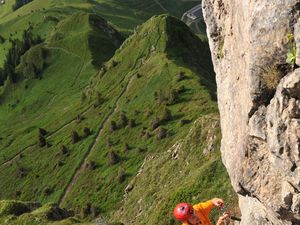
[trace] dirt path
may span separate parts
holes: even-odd
[[[66,53],[74,56],[78,58],[82,61],[84,60],[78,55],[72,52],[67,50],[67,49],[60,47],[56,47],[46,46],[47,49],[60,50]]]
[[[88,63],[82,64],[82,65],[79,72],[78,73],[75,78],[72,84],[71,85],[72,88],[76,83],[78,79],[82,73],[82,71],[84,71],[89,64],[92,63],[92,59],[87,62]]]
[[[81,64],[80,68],[73,81],[71,85],[69,86],[73,87],[76,83],[77,79],[78,79],[82,72],[87,66],[88,64],[92,62],[92,60],[90,60],[86,63],[84,63],[84,60],[78,55],[73,52],[67,50],[67,49],[60,47],[55,47],[47,46],[47,49],[58,50],[62,51],[66,53],[74,56],[80,59],[82,64]]]
[[[60,205],[65,202],[66,198],[77,181],[79,176],[84,169],[87,163],[88,159],[96,145],[99,141],[105,125],[110,119],[110,118],[119,108],[119,102],[122,96],[126,93],[132,82],[134,78],[134,73],[133,75],[131,74],[128,82],[126,86],[117,98],[112,109],[105,118],[98,129],[96,137],[89,147],[84,155],[82,160],[77,167],[70,181],[67,185],[65,189],[64,193],[59,200],[58,203]],[[122,81],[127,77],[128,76],[124,76],[124,78]]]
[[[15,155],[9,159],[1,163],[0,167],[7,165],[10,163],[23,153],[32,147],[33,147],[37,144],[36,143],[28,146],[23,149]],[[77,120],[77,117],[73,119],[64,124],[60,127],[49,133],[46,137],[46,138],[50,138],[58,132],[63,129],[70,125]],[[93,106],[92,105],[90,106],[78,115],[84,116]]]
[[[8,159],[1,164],[0,167],[10,164],[11,162],[22,154],[27,150],[34,146],[35,146],[35,144],[31,144],[33,145],[30,145],[26,147],[19,152],[15,155],[9,159]]]

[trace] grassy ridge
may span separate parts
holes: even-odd
[[[109,219],[113,216],[116,220],[131,224],[145,224],[148,219],[153,224],[166,224],[172,221],[169,211],[176,201],[205,199],[217,194],[227,199],[231,198],[231,189],[227,177],[223,178],[224,168],[220,162],[220,154],[216,152],[219,146],[220,134],[218,128],[209,126],[218,122],[218,112],[215,97],[215,83],[207,43],[201,41],[178,19],[164,15],[154,17],[141,26],[135,27],[155,13],[166,11],[179,15],[192,4],[179,1],[172,8],[173,1],[160,0],[163,7],[156,2],[134,1],[90,1],[52,0],[42,1],[36,0],[14,12],[0,15],[0,32],[5,38],[21,36],[21,30],[32,24],[34,33],[43,37],[44,43],[29,50],[22,58],[18,70],[22,72],[29,62],[40,63],[40,50],[45,49],[47,54],[41,80],[27,79],[15,84],[10,83],[0,89],[4,101],[0,108],[0,179],[6,181],[0,183],[0,199],[15,199],[27,201],[37,201],[43,203],[55,202],[79,212],[91,206]],[[193,145],[182,144],[183,155],[192,164],[184,170],[188,177],[178,176],[178,170],[187,162],[185,161],[171,162],[167,150],[180,140]],[[150,210],[144,209],[139,221],[122,215],[122,206],[131,207],[133,216],[140,209],[132,203],[142,197],[141,190],[145,190],[145,200]],[[144,160],[152,156],[160,157],[146,165],[149,176],[136,176]],[[202,150],[210,144],[207,138],[213,136],[214,153],[207,156],[202,155]],[[134,188],[128,199],[123,201],[124,188],[133,182],[141,184]],[[39,219],[31,214],[16,219],[16,224],[24,224]],[[7,41],[0,46],[4,51],[0,51],[0,63],[4,59],[5,51],[9,46]],[[207,180],[205,174],[215,175],[216,185]],[[124,36],[132,32],[135,26],[134,33],[120,46]],[[212,186],[210,193],[199,193],[198,188],[207,189]],[[48,133],[39,138],[39,128],[44,128]],[[151,209],[159,199],[161,208]],[[175,183],[182,178],[182,188],[178,188]],[[70,219],[60,224],[78,223]],[[204,163],[198,171],[191,169],[198,167],[198,163]],[[170,192],[165,188],[159,189],[170,183]],[[78,140],[71,134],[76,131],[79,136]],[[155,181],[156,172],[162,179]],[[46,217],[40,224],[49,223]],[[94,13],[101,14],[109,23]],[[116,31],[113,27],[117,27],[123,34]],[[201,144],[197,138],[201,134]],[[221,183],[225,186],[218,190]],[[40,146],[44,140],[46,146]]]
[[[106,97],[107,89],[117,83],[124,92],[115,104],[111,115],[99,136],[99,141],[95,143],[87,160],[92,161],[98,166],[93,170],[86,169],[81,171],[76,183],[66,197],[63,206],[74,207],[90,203],[100,208],[103,213],[112,211],[121,199],[125,188],[129,181],[138,171],[147,153],[162,152],[169,148],[180,138],[186,135],[191,125],[180,126],[180,120],[194,121],[200,116],[217,113],[217,106],[206,86],[211,83],[213,89],[213,78],[208,78],[209,74],[205,67],[209,63],[205,58],[196,65],[192,59],[192,55],[199,59],[208,51],[207,45],[203,43],[195,36],[187,30],[186,26],[175,18],[164,16],[159,16],[151,19],[145,24],[130,38],[126,41],[111,60],[106,65],[109,69],[105,72],[101,72],[93,80],[92,85],[86,89],[92,95],[97,92]],[[168,131],[168,137],[161,140],[157,138],[160,128],[152,129],[153,122],[157,118],[161,117],[167,107],[171,111],[172,119],[161,126]],[[179,96],[175,103],[170,104],[165,102],[158,103],[155,99],[155,93],[168,93],[172,90],[179,90],[182,86],[187,87]],[[120,125],[122,113],[129,119],[134,119],[137,125],[133,127],[121,127],[112,132],[111,127],[112,120]],[[109,154],[112,150],[119,156],[120,161],[113,165],[109,165]],[[190,40],[181,45],[175,45],[176,39],[180,33],[187,34],[184,38]],[[118,183],[118,174],[123,170],[126,175],[126,181]],[[182,72],[185,77],[182,81],[178,81],[178,76]],[[168,29],[176,24],[177,29]],[[185,56],[176,52],[186,52]],[[197,50],[193,50],[192,46],[197,46]],[[127,144],[129,149],[124,149]],[[112,63],[116,64],[113,68]],[[89,196],[88,200],[85,196]]]

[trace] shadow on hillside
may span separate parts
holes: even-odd
[[[191,69],[194,73],[200,74],[199,79],[200,84],[206,87],[210,94],[212,100],[217,101],[216,88],[216,84],[215,75],[211,58],[211,55],[208,43],[203,41],[198,37],[182,22],[182,26],[178,26],[178,21],[174,20],[169,20],[167,24],[167,28],[168,32],[172,38],[169,39],[167,45],[167,53],[169,58],[173,59],[175,64],[176,64],[180,67],[187,67]]]

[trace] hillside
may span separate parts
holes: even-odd
[[[222,126],[222,157],[234,188],[238,195],[242,216],[241,225],[255,224],[260,225],[300,225],[300,191],[300,154],[300,69],[300,46],[299,42],[300,32],[300,2],[295,0],[288,1],[248,0],[236,2],[225,0],[220,4],[213,0],[203,0],[203,8],[208,30],[208,35],[218,87],[218,101],[220,112],[220,119]]]
[[[120,169],[123,169],[128,179],[137,173],[146,153],[163,151],[173,145],[176,140],[187,132],[192,122],[201,115],[217,113],[217,109],[205,85],[211,84],[213,89],[213,81],[207,80],[209,75],[203,67],[208,64],[209,60],[203,60],[203,65],[196,63],[193,57],[198,58],[208,53],[206,45],[190,32],[185,25],[173,17],[154,17],[140,28],[137,32],[125,42],[112,58],[92,81],[91,85],[86,90],[87,98],[100,93],[103,99],[107,99],[100,108],[102,109],[107,105],[111,108],[105,122],[97,132],[98,136],[85,163],[93,162],[98,165],[95,170],[80,170],[75,178],[76,183],[71,183],[70,191],[63,199],[62,204],[69,207],[74,205],[74,199],[81,203],[86,203],[84,196],[90,195],[90,203],[97,205],[104,211],[113,209],[121,196],[126,183],[119,185],[116,179]],[[118,155],[120,162],[112,165],[108,163],[111,151]],[[168,138],[158,138],[162,128],[166,129]],[[108,193],[114,193],[115,198],[110,198],[104,203],[99,202],[99,199],[107,199]],[[184,41],[177,45],[177,38],[186,33]],[[170,111],[167,120],[159,122],[160,118],[165,116],[165,111]],[[189,124],[180,127],[180,120],[187,120]],[[85,188],[87,182],[96,189]],[[134,124],[132,128],[127,126],[132,119]],[[195,44],[199,46],[199,51],[192,48]],[[161,122],[162,127],[157,128]]]
[[[64,209],[59,208],[56,204],[46,204],[42,207],[39,203],[33,202],[24,202],[12,200],[0,200],[0,224],[19,225],[39,225],[43,224],[52,225],[69,225],[73,224],[90,225],[94,225],[94,224],[82,222],[82,219],[78,218],[70,217],[73,213]]]
[[[12,44],[8,42],[9,37],[20,45],[24,30],[28,31],[29,26],[33,37],[40,37],[42,41],[33,45],[24,53],[15,66],[16,79],[7,79],[0,89],[0,181],[0,199],[14,199],[45,204],[53,202],[73,212],[67,217],[80,213],[80,219],[62,220],[66,217],[59,218],[63,224],[77,223],[82,219],[89,220],[100,215],[108,220],[128,224],[155,224],[173,223],[170,210],[177,201],[188,200],[195,202],[218,195],[229,201],[228,206],[233,207],[236,202],[219,155],[220,135],[215,83],[208,45],[192,33],[180,20],[167,15],[155,16],[142,25],[135,27],[152,14],[159,12],[157,3],[148,5],[149,12],[142,14],[144,8],[143,1],[127,1],[122,3],[115,1],[43,1],[36,0],[12,12],[1,14],[0,21],[0,31],[6,41],[0,46],[7,51]],[[42,218],[40,224],[57,224],[37,212],[41,211],[47,213],[53,209],[46,205],[39,209],[31,209],[22,216],[7,214],[0,215],[0,221],[9,219],[11,224],[24,224]],[[143,212],[138,220],[123,215],[121,206],[131,207],[134,212],[141,210],[131,205],[142,197],[139,190],[144,190],[148,205],[155,205],[156,200],[164,201],[159,210]],[[180,144],[178,160],[172,160],[168,151],[176,144]],[[179,14],[182,2],[178,2],[172,9],[170,2],[160,1],[175,14]],[[218,180],[217,184],[223,184],[222,189],[211,183],[209,174]],[[207,194],[199,194],[198,188],[206,188],[213,186]],[[124,189],[133,186],[132,192],[124,199]],[[148,175],[137,176],[143,164]],[[164,179],[154,182],[155,172],[159,172]],[[121,17],[122,13],[127,13],[126,22],[117,19],[117,14]],[[1,57],[4,65],[7,60],[4,53]],[[182,189],[178,189],[176,182],[182,182]],[[130,32],[134,33],[124,41],[124,37]],[[110,6],[112,11],[103,10]],[[160,188],[168,185],[170,189]],[[156,190],[157,195],[150,198]],[[183,167],[187,163],[192,166]],[[10,29],[4,29],[10,24]],[[130,24],[132,18],[135,22]]]
[[[0,34],[7,40],[10,36],[20,38],[22,31],[26,29],[29,23],[33,24],[35,27],[35,32],[43,38],[47,38],[50,32],[54,29],[57,22],[77,12],[93,13],[99,15],[109,22],[120,32],[127,36],[132,33],[133,29],[154,15],[168,12],[173,15],[180,17],[185,11],[193,6],[198,1],[189,1],[187,2],[183,0],[178,1],[172,0],[149,1],[141,0],[128,0],[124,1],[116,0],[35,0],[12,12],[13,1],[6,1],[5,5],[0,5]],[[4,56],[6,55],[9,45],[8,41],[0,45],[0,65],[2,65]]]

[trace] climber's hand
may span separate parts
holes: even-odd
[[[218,221],[216,225],[223,225],[225,221],[229,222],[227,224],[229,223],[230,219],[230,213],[229,212],[225,212],[222,216],[220,216]]]
[[[212,203],[216,206],[220,208],[222,208],[224,204],[224,201],[223,200],[218,198],[214,198],[213,200],[212,198]]]

